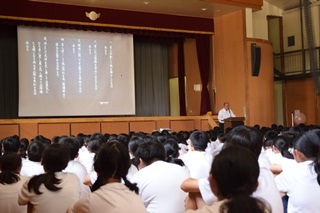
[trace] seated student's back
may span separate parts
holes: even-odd
[[[43,153],[42,162],[45,172],[46,173],[34,176],[24,184],[19,194],[18,201],[19,205],[30,205],[32,208],[32,212],[37,212],[56,213],[65,212],[68,207],[80,198],[80,183],[78,178],[75,174],[69,173],[63,173],[62,170],[65,169],[68,164],[69,158],[69,150],[60,144],[51,144],[46,147]]]

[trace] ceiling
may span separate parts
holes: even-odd
[[[143,12],[166,14],[186,16],[208,18],[213,18],[221,15],[226,14],[239,9],[239,7],[223,4],[211,3],[204,0],[29,0],[32,1],[61,4],[84,6],[90,7],[115,9],[124,10]],[[299,6],[299,0],[264,0],[284,10],[292,9]],[[311,0],[316,1],[318,0]]]

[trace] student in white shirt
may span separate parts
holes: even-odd
[[[187,153],[180,156],[178,157],[182,160],[189,171],[192,178],[198,178],[196,179],[207,177],[209,173],[213,157],[205,151],[209,142],[209,139],[208,134],[202,131],[195,131],[193,132],[192,132],[189,139],[190,141],[190,149]]]
[[[262,136],[260,132],[256,129],[252,127],[244,126],[239,126],[234,128],[226,135],[226,139],[224,148],[230,146],[235,146],[233,145],[244,147],[253,152],[256,156],[259,163],[260,171],[259,180],[258,178],[259,184],[257,190],[253,194],[254,197],[264,200],[268,204],[270,204],[273,213],[283,213],[283,208],[281,198],[275,183],[273,175],[270,170],[270,162],[264,154],[261,155],[262,143]],[[189,199],[190,205],[195,206],[191,208],[196,208],[201,206],[205,204],[210,206],[213,202],[217,201],[217,197],[212,193],[210,186],[208,177],[197,180],[195,179],[189,179],[184,182],[181,187],[184,191],[191,192],[200,192],[203,200],[197,199],[197,204],[194,199]]]
[[[20,173],[23,176],[31,177],[35,175],[38,175],[44,173],[44,170],[42,165],[41,164],[41,157],[43,152],[45,148],[45,146],[42,142],[38,142],[34,141],[30,143],[27,149],[28,154],[28,158],[23,161],[22,166]]]
[[[212,164],[209,179],[210,183],[210,187],[212,191],[218,199],[218,201],[209,206],[204,206],[200,209],[194,210],[187,210],[186,213],[199,212],[203,213],[220,212],[235,212],[258,213],[264,213],[271,212],[269,205],[259,199],[249,196],[258,188],[259,166],[255,155],[249,150],[239,146],[231,146],[224,149],[217,155]]]
[[[184,201],[187,195],[187,194],[180,189],[181,182],[190,177],[188,171],[181,166],[176,164],[165,162],[165,151],[163,146],[158,140],[152,140],[143,142],[142,142],[138,148],[136,157],[140,160],[139,166],[140,170],[132,177],[131,181],[138,184],[140,191],[139,193],[146,208],[148,213],[179,213],[184,212]]]
[[[320,130],[313,130],[304,133],[294,141],[294,156],[297,163],[296,165],[289,169],[285,170],[277,176],[275,177],[275,181],[280,192],[285,193],[289,197],[287,209],[287,212],[290,213],[298,212],[309,213],[319,212],[320,206],[319,198],[320,194]]]

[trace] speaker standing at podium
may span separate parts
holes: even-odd
[[[219,109],[218,118],[219,122],[219,126],[222,132],[224,132],[224,120],[230,117],[236,117],[235,115],[229,107],[229,103],[225,101],[224,106],[220,111]]]

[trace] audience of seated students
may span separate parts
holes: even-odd
[[[231,144],[238,144],[251,150],[258,156],[260,169],[259,185],[253,196],[269,203],[274,213],[283,211],[280,197],[270,170],[274,164],[270,168],[270,162],[266,155],[266,151],[259,152],[262,142],[261,135],[265,135],[264,147],[266,144],[268,132],[274,132],[274,147],[274,151],[278,150],[284,154],[293,153],[293,140],[303,133],[312,129],[319,129],[318,126],[299,125],[294,127],[287,127],[272,125],[272,127],[238,127],[230,130],[224,136],[214,129],[206,132],[196,130],[192,131],[169,132],[165,130],[147,134],[143,132],[132,132],[128,134],[108,134],[94,133],[90,135],[78,134],[76,138],[72,136],[55,136],[52,143],[62,142],[64,138],[72,139],[73,143],[69,140],[70,146],[67,152],[71,147],[70,160],[69,164],[73,166],[79,162],[86,162],[93,171],[93,156],[106,141],[116,139],[127,147],[131,157],[135,159],[136,167],[131,165],[127,173],[126,179],[137,182],[140,189],[140,195],[148,211],[153,212],[161,211],[170,212],[183,212],[184,203],[180,201],[186,197],[186,193],[180,190],[180,186],[189,193],[192,202],[190,206],[194,208],[199,207],[204,204],[210,205],[218,199],[212,192],[208,178],[212,160],[221,151],[223,146],[227,147]],[[52,142],[40,134],[29,141],[27,152],[27,159],[25,159],[23,139],[19,140],[19,136],[15,135],[1,140],[0,145],[4,153],[11,152],[21,153],[22,165],[19,184],[22,184],[24,175],[39,177],[40,183],[38,189],[46,195],[55,196],[61,190],[53,191],[62,184],[52,182],[47,189],[41,182],[47,176],[41,163],[42,150]],[[190,154],[199,152],[204,155],[206,150],[211,159],[206,177],[198,179],[189,179],[190,175],[185,166],[167,164],[165,160],[173,159],[177,160],[177,143],[179,146],[179,159],[183,159]],[[282,189],[287,195],[282,197],[283,204],[286,213],[286,205],[288,201],[288,194],[294,196],[290,201],[290,206],[300,208],[302,201],[297,202],[295,197],[297,192],[292,189],[286,191]],[[289,148],[289,152],[283,151],[276,141],[283,137],[289,140]],[[40,197],[32,187],[25,186],[24,192],[35,197]],[[98,174],[94,171],[87,175],[90,184],[96,182]],[[307,156],[307,162],[313,157],[305,150],[295,148],[297,153],[301,153]],[[288,172],[280,166],[281,177],[291,171],[290,166]],[[203,165],[196,159],[192,164],[197,168]],[[88,162],[84,156],[88,157],[88,148],[93,153]],[[183,151],[187,140],[193,145]],[[298,169],[307,163],[301,163],[296,164]],[[80,143],[80,148],[78,158],[76,148]],[[61,179],[61,172],[56,172],[57,178]],[[77,190],[84,185],[78,181],[80,186],[73,189]],[[70,205],[77,200],[72,196]],[[320,131],[313,130],[317,134],[320,138]],[[138,152],[140,145],[144,147]],[[168,195],[168,191],[175,191]],[[159,197],[152,197],[155,193]],[[205,145],[200,145],[203,140]],[[136,176],[131,180],[131,175]],[[202,151],[194,151],[195,148]],[[157,139],[165,143],[160,143]]]
[[[27,148],[28,158],[24,160],[22,166],[20,174],[24,176],[30,177],[44,173],[44,171],[43,167],[41,163],[42,154],[45,148],[45,146],[42,142],[36,141],[32,141]]]
[[[61,137],[58,142],[58,143],[64,145],[68,150],[69,148],[70,158],[67,167],[62,171],[67,172],[68,172],[76,174],[79,179],[81,188],[81,196],[79,197],[84,197],[90,193],[90,189],[89,186],[88,186],[83,183],[87,175],[88,174],[86,169],[80,162],[75,160],[78,157],[79,147],[80,144],[77,138],[73,137]]]
[[[190,150],[185,154],[180,156],[179,158],[183,161],[185,165],[188,169],[192,178],[198,178],[196,179],[207,177],[209,173],[213,157],[205,151],[208,145],[209,141],[209,139],[208,134],[202,131],[195,131],[191,133],[190,138],[190,142],[189,147],[190,145]]]
[[[180,186],[183,181],[189,177],[187,170],[180,166],[175,164],[165,162],[165,151],[163,145],[155,139],[142,142],[139,146],[136,157],[140,160],[139,166],[140,170],[132,177],[131,182],[138,184],[139,189],[139,193],[146,208],[148,213],[166,213],[168,212],[173,213],[184,212],[184,201],[187,195],[187,194],[180,189]]]
[[[218,201],[209,206],[204,206],[200,209],[194,210],[187,210],[186,213],[197,212],[206,213],[217,212],[234,213],[238,212],[240,213],[244,212],[249,213],[264,213],[271,212],[271,207],[263,201],[251,196],[258,186],[259,168],[258,162],[255,154],[249,150],[238,146],[229,146],[221,151],[214,159],[212,163],[209,179],[211,191],[214,193],[218,200]]]
[[[6,152],[4,155],[0,156],[0,171],[1,169],[0,178],[0,212],[7,213],[26,213],[27,211],[26,206],[22,206],[18,205],[18,193],[20,192],[21,188],[24,183],[28,178],[24,176],[19,175],[22,163],[22,159],[17,153],[11,152]]]
[[[27,205],[31,212],[43,212],[50,213],[65,212],[68,207],[80,199],[80,183],[78,177],[74,174],[61,172],[67,167],[69,160],[69,153],[65,146],[58,144],[51,144],[46,147],[42,156],[42,163],[45,173],[34,176],[28,181],[24,183],[18,197],[18,203],[21,205]]]
[[[246,148],[254,153],[258,161],[260,170],[259,179],[258,178],[259,184],[257,190],[253,194],[254,197],[261,199],[270,205],[274,213],[283,213],[283,208],[281,200],[280,195],[276,186],[273,175],[270,170],[270,164],[269,159],[264,155],[260,155],[261,152],[263,139],[262,135],[259,130],[253,127],[243,126],[239,126],[234,128],[226,134],[226,136],[224,148],[230,146],[237,145]],[[207,178],[195,179],[188,179],[184,181],[181,187],[184,191],[191,192],[200,192],[202,198],[206,205],[212,205],[213,202],[217,201],[217,197],[212,194],[208,177]],[[188,200],[193,209],[201,207],[203,204],[199,198],[192,193]]]
[[[319,136],[320,130],[315,129],[304,133],[296,138],[293,143],[294,151],[294,157],[297,162],[297,164],[288,169],[285,170],[275,177],[275,181],[280,192],[285,193],[289,197],[288,201],[287,212],[290,213],[297,212],[310,213],[319,212],[320,206],[319,198],[320,196],[320,140]]]
[[[129,181],[126,177],[131,164],[127,147],[116,140],[112,140],[102,145],[97,154],[94,163],[94,170],[98,173],[98,178],[92,187],[93,192],[86,197],[81,199],[69,208],[67,212],[81,212],[85,213],[96,212],[136,212],[138,213],[147,212],[138,193],[139,190],[137,186]],[[121,183],[122,180],[124,184]]]

